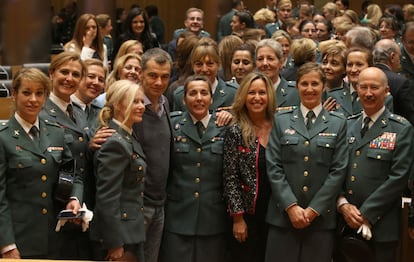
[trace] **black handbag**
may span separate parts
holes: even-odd
[[[63,164],[59,172],[59,176],[55,190],[55,199],[58,201],[66,204],[71,196],[75,175],[76,165],[76,160],[72,160],[68,162],[67,163]]]
[[[375,256],[373,250],[371,246],[371,242],[363,238],[361,234],[357,234],[357,230],[349,228],[346,224],[341,228],[340,235],[339,248],[342,255],[349,261],[358,261],[371,262],[375,262]]]

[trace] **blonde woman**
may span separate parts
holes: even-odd
[[[114,55],[114,59],[113,60],[115,64],[116,62],[116,60],[120,57],[126,54],[130,53],[134,53],[140,56],[144,53],[142,43],[138,40],[128,40],[124,42],[123,42],[118,51],[116,54],[112,54]]]
[[[141,57],[133,53],[130,53],[123,56],[116,60],[113,71],[109,75],[106,81],[105,85],[107,88],[117,80],[122,80],[126,79],[134,83],[139,83],[139,79],[141,72]],[[102,107],[104,106],[106,97],[106,93],[102,93],[99,97],[96,98],[96,104]]]
[[[116,131],[101,147],[94,155],[94,164],[96,175],[96,203],[93,222],[91,226],[91,237],[94,242],[94,260],[124,260],[143,261],[143,244],[145,240],[145,233],[143,209],[143,196],[146,165],[142,148],[132,130],[133,123],[141,122],[145,110],[143,89],[139,86],[127,80],[120,80],[113,83],[107,90],[107,101],[99,116],[100,127],[108,127]]]
[[[226,134],[224,142],[224,169],[223,173],[224,193],[230,215],[233,221],[232,230],[234,238],[229,242],[230,252],[229,261],[264,261],[265,250],[267,237],[267,224],[265,220],[270,194],[270,187],[267,176],[265,159],[264,155],[273,121],[276,105],[276,100],[273,85],[269,78],[261,73],[254,72],[247,75],[241,83],[236,94],[232,107],[234,118]]]

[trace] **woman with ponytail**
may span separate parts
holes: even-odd
[[[95,152],[94,160],[96,183],[96,204],[94,212],[95,216],[91,228],[92,239],[94,243],[94,260],[126,260],[143,261],[143,244],[145,240],[145,235],[143,209],[143,201],[144,179],[146,168],[143,151],[132,130],[132,124],[142,121],[142,117],[145,110],[143,89],[138,85],[128,80],[120,80],[113,83],[107,90],[106,103],[99,116],[100,127],[108,127],[117,131]]]

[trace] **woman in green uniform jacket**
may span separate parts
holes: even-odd
[[[65,141],[63,129],[38,116],[50,92],[50,80],[38,69],[29,68],[20,70],[13,79],[12,88],[12,93],[15,103],[15,112],[8,122],[2,123],[0,127],[0,247],[3,258],[31,258],[58,259],[57,234],[54,230],[57,222],[56,216],[59,211],[53,195],[61,166],[72,159],[71,153]],[[79,201],[82,201],[83,184],[80,176],[76,176],[72,194],[77,199],[73,199],[66,205],[66,209],[74,209],[75,214],[80,207]]]
[[[116,131],[101,147],[94,155],[94,164],[96,175],[96,201],[94,221],[91,226],[91,238],[95,242],[94,259],[101,260],[105,259],[127,261],[125,260],[144,261],[143,244],[145,240],[145,235],[143,205],[144,177],[146,169],[143,150],[132,131],[132,125],[141,121],[145,110],[144,101],[144,95],[142,89],[137,85],[128,80],[120,80],[115,82],[108,88],[106,97],[107,101],[105,106],[100,113],[99,119],[101,127],[108,127]]]
[[[180,262],[224,261],[225,245],[225,231],[229,228],[226,222],[228,221],[225,204],[223,197],[222,166],[224,133],[225,128],[216,126],[214,114],[209,114],[209,110],[212,100],[211,84],[205,76],[192,76],[185,82],[183,100],[188,111],[172,113],[172,123],[174,139],[174,145],[172,155],[172,172],[169,177],[167,188],[167,196],[165,212],[165,228],[163,241],[161,249],[161,261]]]

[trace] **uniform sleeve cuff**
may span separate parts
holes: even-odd
[[[345,197],[341,195],[341,196],[338,197],[337,202],[337,209],[339,212],[340,207],[345,204],[348,204],[349,203]]]
[[[17,248],[16,244],[12,243],[14,244],[10,244],[5,246],[1,248],[1,254],[3,254]]]

